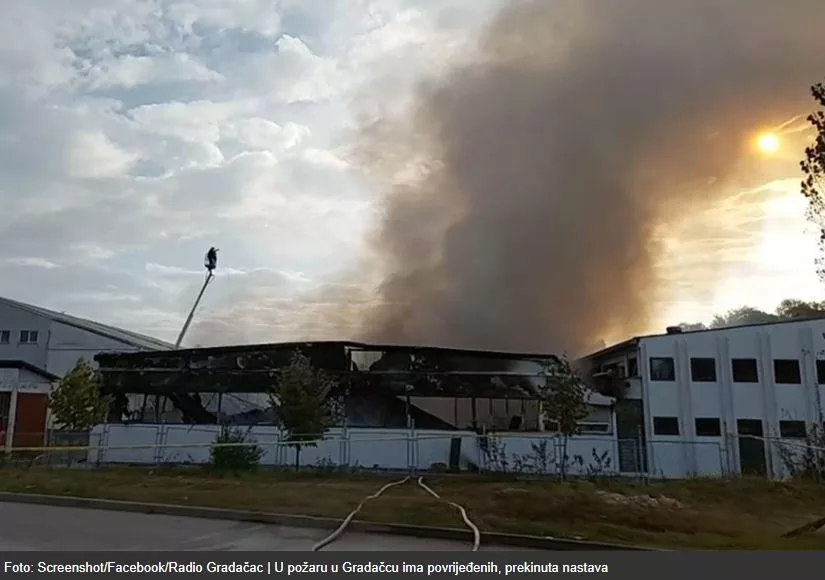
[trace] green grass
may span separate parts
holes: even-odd
[[[811,482],[776,483],[760,479],[700,480],[655,483],[645,486],[614,480],[597,483],[581,481],[565,483],[432,475],[424,479],[443,498],[464,505],[471,519],[484,531],[522,533],[672,548],[741,549],[825,549],[825,534],[816,534],[784,539],[780,535],[825,514],[825,485]],[[230,508],[343,518],[365,497],[389,481],[386,477],[325,474],[267,473],[220,477],[201,470],[166,470],[120,469],[79,470],[7,467],[0,469],[0,491],[48,494],[185,505]],[[392,489],[366,505],[357,518],[370,521],[458,527],[464,526],[456,510],[434,499],[413,482]],[[637,499],[642,496],[665,497],[673,501],[649,505]]]

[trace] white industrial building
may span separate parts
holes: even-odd
[[[665,477],[714,476],[744,473],[760,473],[775,477],[787,474],[787,451],[804,449],[806,434],[823,424],[823,400],[825,396],[825,319],[798,319],[780,322],[686,332],[672,327],[667,334],[636,337],[588,356],[596,372],[603,371],[600,390],[616,396],[615,417],[619,471],[648,473]]]
[[[135,333],[5,298],[0,297],[0,445],[32,446],[38,432],[44,433],[47,422],[47,401],[51,385],[73,367],[79,358],[84,358],[94,365],[94,355],[104,351],[162,350],[173,348],[171,344]]]

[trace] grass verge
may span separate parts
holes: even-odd
[[[825,534],[781,538],[783,533],[825,514],[825,485],[805,482],[776,483],[760,479],[702,480],[656,483],[644,486],[615,480],[594,483],[503,480],[427,475],[424,481],[445,499],[462,504],[482,531],[521,533],[672,548],[812,550],[825,550]],[[80,470],[8,467],[0,469],[0,491],[48,494],[183,505],[217,507],[343,518],[367,495],[373,493],[388,480],[384,477],[328,474],[260,473],[221,477],[203,471],[123,469]],[[460,527],[464,526],[454,509],[434,499],[414,483],[394,488],[364,507],[357,519],[378,522]]]

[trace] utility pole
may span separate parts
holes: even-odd
[[[194,316],[196,310],[203,296],[208,285],[214,277],[214,271],[217,265],[217,255],[218,249],[212,246],[207,253],[205,258],[204,265],[207,271],[206,277],[204,282],[189,314],[175,344],[175,348],[179,349],[182,342]]]

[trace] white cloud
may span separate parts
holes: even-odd
[[[116,87],[133,88],[148,84],[157,83],[211,81],[220,81],[224,80],[223,76],[209,69],[186,54],[173,54],[158,56],[136,56],[128,55],[94,66],[89,72],[88,87],[93,90],[98,90]]]
[[[211,333],[210,342],[249,338],[279,340],[308,332],[323,334],[326,323],[346,329],[353,322],[321,314],[319,327],[305,323],[331,296],[318,294],[326,278],[360,259],[364,235],[375,216],[374,200],[337,150],[352,123],[353,101],[402,94],[419,72],[437,66],[489,11],[492,0],[147,0],[5,0],[0,21],[0,237],[0,294],[174,339],[202,280],[201,259],[210,244],[221,247],[219,274],[206,296],[198,321],[225,329],[223,313],[234,312],[248,331]],[[358,281],[336,288],[336,295],[364,301]],[[391,78],[386,84],[371,83],[376,74]]]
[[[229,121],[238,113],[244,113],[238,103],[228,102],[219,103],[208,101],[192,101],[190,102],[173,102],[152,104],[136,107],[128,112],[128,116],[136,122],[137,128],[152,134],[169,137],[176,137],[196,143],[201,142],[216,143],[219,137],[221,125]]]
[[[333,97],[350,87],[352,80],[339,66],[336,58],[318,56],[302,39],[286,35],[276,41],[270,51],[263,52],[228,63],[222,70],[229,79],[254,87],[257,92],[274,104],[284,105],[322,101]]]
[[[255,31],[267,36],[276,36],[281,30],[281,16],[278,10],[278,3],[267,0],[244,0],[228,3],[221,0],[192,0],[169,3],[167,10],[169,17],[180,25],[182,29],[191,32],[195,24],[201,24],[220,29],[239,29]]]
[[[40,258],[11,258],[4,261],[7,265],[35,268],[39,268],[50,269],[59,268],[59,265],[52,261]]]
[[[73,142],[68,153],[68,177],[77,179],[113,177],[122,176],[139,157],[135,154],[127,153],[110,141],[104,133],[100,131],[93,132],[79,132],[73,136]]]
[[[237,120],[239,121],[225,126],[222,133],[223,138],[231,141],[235,141],[239,147],[255,150],[261,150],[279,152],[296,147],[307,137],[311,136],[311,129],[304,125],[300,125],[293,122],[287,122],[282,125],[271,120],[255,117]]]

